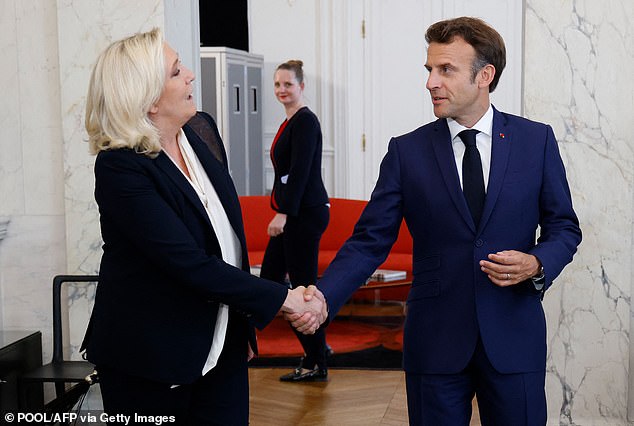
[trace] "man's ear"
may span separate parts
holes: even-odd
[[[496,72],[495,67],[491,64],[486,64],[478,73],[478,83],[479,87],[488,87],[492,82],[494,78]]]
[[[149,111],[147,112],[150,114],[156,114],[158,111],[158,106],[156,104],[152,104],[152,105]]]

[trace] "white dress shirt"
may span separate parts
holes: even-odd
[[[483,116],[472,128],[480,131],[476,136],[476,145],[481,157],[483,176],[484,180],[485,194],[488,188],[488,183],[490,170],[492,139],[493,109],[490,103],[488,110]],[[466,147],[458,135],[462,131],[468,129],[449,117],[447,121],[451,137],[455,160],[461,186],[462,186],[462,161]]]

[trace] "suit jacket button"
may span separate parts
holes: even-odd
[[[475,243],[476,247],[482,247],[484,243],[485,242],[481,239],[477,239]]]

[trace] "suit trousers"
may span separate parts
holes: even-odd
[[[172,384],[156,382],[148,379],[123,373],[115,367],[107,366],[97,366],[105,413],[110,416],[123,415],[131,416],[130,424],[147,424],[141,416],[175,416],[171,424],[188,425],[247,425],[249,417],[249,394],[247,360],[247,347],[248,343],[246,334],[233,327],[230,320],[223,349],[216,366],[206,374],[192,383],[176,386]],[[109,424],[125,424],[110,421]]]
[[[287,221],[282,234],[276,237],[271,237],[268,244],[264,256],[260,276],[264,278],[285,284],[287,274],[292,288],[303,285],[315,284],[317,280],[319,244],[322,235],[326,229],[329,221],[329,207],[325,205],[301,209],[297,216],[287,216]],[[316,365],[325,368],[326,358],[326,340],[324,328],[319,328],[314,335],[305,335],[295,332],[306,354],[301,367],[312,369]]]
[[[542,426],[546,424],[547,416],[545,390],[545,371],[510,374],[502,374],[496,371],[490,362],[479,338],[472,359],[465,370],[457,374],[414,374],[406,373],[406,381],[409,421],[411,425],[442,426],[469,426],[472,413],[472,398],[476,396],[482,426]]]

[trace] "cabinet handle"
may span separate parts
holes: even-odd
[[[234,113],[240,113],[241,108],[240,107],[240,86],[236,85],[234,85],[235,105]]]
[[[258,112],[257,105],[257,88],[256,86],[252,86],[251,89],[252,95],[251,99],[252,103],[252,107],[251,111],[252,113],[256,113]]]

